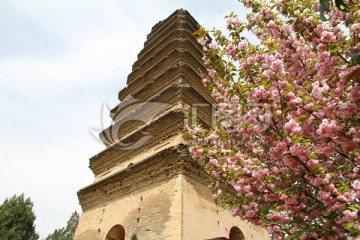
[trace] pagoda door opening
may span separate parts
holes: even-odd
[[[241,230],[237,227],[233,227],[230,229],[229,240],[244,240],[245,238],[245,237]]]
[[[107,234],[105,240],[124,240],[125,238],[125,229],[120,225],[116,225],[112,227]]]

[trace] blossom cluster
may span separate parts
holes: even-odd
[[[209,38],[210,33],[201,27],[198,41],[203,45],[209,76],[202,82],[209,87],[214,100],[218,105],[217,125],[210,128],[203,126],[189,126],[188,138],[191,139],[190,151],[193,157],[201,162],[212,176],[212,183],[209,187],[213,189],[215,196],[221,198],[226,205],[233,207],[233,215],[264,227],[274,239],[343,239],[360,236],[360,159],[359,152],[360,136],[359,113],[360,104],[359,65],[352,62],[351,55],[360,51],[360,3],[353,3],[349,12],[343,12],[334,7],[327,13],[329,22],[321,22],[319,15],[319,1],[283,1],[240,0],[244,5],[252,10],[245,22],[233,13],[227,16],[227,27],[230,33],[228,38],[219,31],[212,31],[213,39]],[[255,35],[260,44],[252,44],[244,35],[245,29]],[[231,186],[234,192],[223,191],[223,186]]]

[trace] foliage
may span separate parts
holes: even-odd
[[[12,198],[7,198],[0,207],[0,240],[33,240],[38,239],[38,235],[35,230],[34,222],[36,218],[32,208],[33,208],[33,204],[29,198],[25,199],[23,193],[19,196],[14,195]]]
[[[78,225],[79,219],[79,215],[76,210],[75,212],[72,213],[70,218],[67,223],[67,226],[63,228],[59,229],[57,229],[45,239],[48,240],[72,240],[75,234],[76,229]]]
[[[204,60],[210,75],[202,81],[209,87],[217,104],[216,125],[209,129],[202,126],[189,126],[188,136],[191,154],[204,165],[213,178],[210,186],[217,197],[221,198],[227,207],[233,209],[233,215],[265,227],[274,239],[345,239],[350,236],[356,237],[360,236],[359,206],[360,188],[360,166],[359,146],[360,138],[359,113],[360,95],[359,76],[360,68],[358,58],[360,46],[359,2],[346,1],[347,11],[341,11],[333,4],[328,5],[330,11],[322,11],[329,20],[323,23],[320,18],[320,4],[318,0],[287,1],[283,0],[240,0],[250,11],[245,22],[232,13],[227,18],[228,38],[219,30],[207,31],[202,27],[197,33],[205,52]],[[258,40],[259,44],[252,44],[246,37],[246,32],[252,33]],[[226,194],[222,188],[227,185],[231,186],[235,194]]]
[[[131,240],[138,240],[138,238],[136,234],[134,234],[131,236]]]

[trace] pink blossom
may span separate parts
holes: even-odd
[[[324,31],[323,31],[321,35],[321,40],[322,42],[331,41],[335,41],[336,39],[336,38],[333,33],[334,32]]]
[[[211,155],[213,155],[217,154],[217,150],[211,149],[209,151],[208,149],[208,153]]]
[[[351,30],[353,30],[355,34],[359,34],[360,32],[360,23],[356,23],[351,26]]]
[[[278,59],[274,61],[271,63],[271,69],[276,72],[279,72],[283,70],[283,68],[282,61]]]
[[[218,160],[213,158],[212,157],[209,161],[210,163],[216,167],[220,166],[219,165]]]
[[[205,36],[199,40],[199,43],[203,46],[205,46],[208,40],[209,39]]]
[[[276,27],[276,25],[274,21],[272,20],[270,20],[267,25],[267,27],[271,28]]]
[[[271,78],[274,74],[274,72],[272,70],[268,69],[269,70],[265,70],[263,73],[263,75],[269,78]]]
[[[288,102],[288,106],[291,107],[295,107],[296,105],[301,104],[302,100],[301,98],[297,97],[293,99],[292,99]]]
[[[209,48],[215,50],[218,48],[217,42],[211,42],[213,43],[209,44]]]
[[[250,198],[254,196],[254,193],[253,192],[249,192],[245,194],[245,197]]]
[[[227,53],[225,54],[229,57],[231,57],[236,58],[236,54],[235,56],[236,52],[235,47],[231,44],[230,44],[226,47]]]
[[[325,118],[326,119],[323,119],[316,132],[319,135],[323,137],[334,137],[336,133],[338,128],[337,124],[335,120],[329,120]]]
[[[311,169],[314,169],[319,163],[319,161],[317,160],[311,159],[306,162],[307,166]]]
[[[321,43],[322,44],[317,45],[316,48],[318,51],[322,51],[322,52],[327,50],[327,46],[325,44]]]
[[[331,56],[330,52],[320,52],[318,55],[318,59],[320,63],[327,62],[330,60],[330,56]]]
[[[238,46],[239,50],[246,50],[248,46],[248,42],[246,41],[241,41]]]
[[[358,109],[356,105],[356,104],[349,102],[342,102],[344,103],[340,103],[339,107],[339,111],[341,111],[341,114],[345,114],[346,116],[346,118],[350,118],[352,114],[356,113]]]
[[[249,111],[249,112],[245,114],[243,118],[244,122],[249,124],[254,123],[255,123],[257,116],[255,112],[253,111]]]
[[[218,32],[212,36],[212,41],[218,43],[216,51],[205,51],[205,66],[210,69],[208,80],[204,83],[212,90],[211,95],[218,106],[214,125],[201,130],[189,127],[189,137],[194,143],[190,151],[191,156],[202,159],[201,163],[213,176],[213,183],[211,188],[217,197],[221,182],[230,184],[235,192],[233,201],[224,202],[234,208],[233,215],[256,224],[265,226],[273,239],[346,239],[350,232],[360,227],[360,217],[357,211],[360,195],[360,159],[359,152],[360,136],[358,122],[360,91],[359,81],[355,75],[358,65],[351,66],[343,59],[350,59],[352,52],[357,52],[359,47],[354,41],[360,32],[359,15],[352,7],[347,13],[337,10],[335,6],[326,14],[330,21],[319,22],[319,0],[308,9],[304,11],[302,1],[294,0],[301,7],[294,12],[287,9],[286,1],[280,0],[273,1],[239,0],[246,6],[252,8],[246,22],[239,22],[234,12],[227,18],[230,37],[220,36]],[[244,31],[246,29],[258,39],[259,45],[251,45]],[[212,121],[204,118],[204,112],[198,116],[207,125]],[[226,60],[224,67],[217,65],[220,59]],[[210,32],[204,31],[202,36],[206,36]],[[210,43],[207,38],[205,45]],[[350,222],[355,224],[343,225]],[[203,153],[196,150],[203,149]]]
[[[254,64],[255,62],[255,58],[253,57],[248,57],[247,59],[247,63],[250,64]]]
[[[235,26],[239,27],[243,24],[242,23],[238,18],[235,18],[235,22],[234,20]]]
[[[234,25],[233,24],[237,27],[241,26],[242,22],[237,18],[235,18],[229,17],[227,22],[227,26],[228,28],[232,26],[230,25]]]
[[[359,100],[360,100],[360,86],[358,85],[354,87],[350,90],[349,99],[350,101],[355,102]]]
[[[245,215],[247,219],[248,218],[249,219],[255,216],[256,214],[256,212],[252,210],[248,210],[250,211],[247,211]]]
[[[341,147],[345,152],[349,152],[354,150],[358,147],[358,143],[357,138],[346,138],[342,137],[340,138],[341,142]]]
[[[243,188],[245,192],[250,192],[252,190],[251,186],[247,185],[248,186],[244,186]]]
[[[218,104],[219,109],[223,111],[228,105],[227,103],[222,102]]]
[[[216,71],[211,69],[208,70],[208,74],[211,78],[215,78],[216,74]]]
[[[278,78],[282,78],[286,76],[287,72],[286,74],[286,71],[283,70],[278,72],[277,71],[276,75]]]
[[[303,107],[307,110],[311,110],[309,111],[313,110],[314,106],[314,103],[309,103],[307,104]]]
[[[267,229],[268,232],[272,234],[280,231],[280,227],[276,225],[275,226],[269,227]]]
[[[270,148],[270,153],[272,158],[276,159],[280,157],[288,152],[287,148],[287,144],[284,142],[277,142],[275,146]]]
[[[302,128],[300,126],[294,119],[291,119],[287,122],[286,122],[284,127],[287,132],[291,134],[289,135],[296,134],[300,134],[302,132]]]
[[[283,89],[289,84],[285,81],[279,81],[278,84],[280,89]]]
[[[271,98],[277,101],[281,100],[280,99],[280,97],[278,89],[274,88],[270,90],[270,92]]]
[[[215,178],[218,179],[220,177],[220,173],[217,171],[213,171],[212,173]]]
[[[193,151],[194,155],[200,157],[198,156],[202,156],[202,154],[204,151],[204,150],[200,148],[201,149],[194,149]]]
[[[221,94],[215,89],[214,88],[211,94],[211,95],[215,100],[219,101],[221,98]]]
[[[297,161],[292,158],[285,156],[284,158],[283,156],[283,161],[285,165],[286,166],[287,166],[295,170],[296,171],[300,170],[299,169],[299,165]]]
[[[231,27],[232,23],[233,25],[234,19],[235,18],[229,17],[227,21],[227,26],[228,28]]]
[[[354,201],[355,197],[350,194],[349,192],[345,192],[345,193],[337,197],[337,201],[338,200],[341,202],[350,203]]]
[[[290,218],[283,213],[279,212],[273,212],[269,214],[268,217],[270,220],[274,220],[280,223],[284,223],[288,221],[289,219]]]
[[[290,100],[295,98],[295,94],[293,92],[289,92],[289,94],[288,92],[286,96],[289,100],[290,98]]]
[[[335,143],[331,142],[327,143],[324,143],[320,145],[319,150],[325,155],[329,157],[333,154],[334,154],[335,148]]]
[[[360,180],[355,180],[352,184],[353,188],[358,191],[360,191]]]
[[[240,208],[236,207],[238,208],[236,208],[232,211],[232,215],[233,217],[237,216],[240,212]]]
[[[322,201],[326,201],[331,197],[331,193],[326,191],[319,191],[318,199]]]
[[[327,181],[321,178],[317,177],[312,177],[314,178],[310,178],[310,183],[314,186],[316,187],[321,185],[322,184],[326,184],[327,182]]]
[[[358,212],[356,211],[345,210],[344,213],[345,222],[350,222],[354,221],[357,217]]]
[[[312,232],[307,235],[308,239],[318,239],[318,234],[314,232]]]
[[[267,113],[263,114],[265,115],[259,115],[259,119],[262,123],[263,122],[270,124],[271,119],[271,115]]]

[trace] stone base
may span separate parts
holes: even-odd
[[[189,178],[182,174],[179,174],[170,179],[136,191],[107,203],[106,205],[99,205],[93,208],[85,210],[81,216],[79,224],[75,236],[74,240],[85,240],[130,239],[133,234],[136,234],[139,240],[193,240],[216,239],[228,238],[229,231],[234,226],[239,228],[246,239],[254,239],[258,240],[269,239],[267,233],[262,229],[241,221],[237,218],[231,217],[230,212],[224,210],[215,202],[209,189],[205,186]],[[117,225],[121,225],[125,230],[125,236],[114,237],[110,238],[108,234],[112,228]]]

